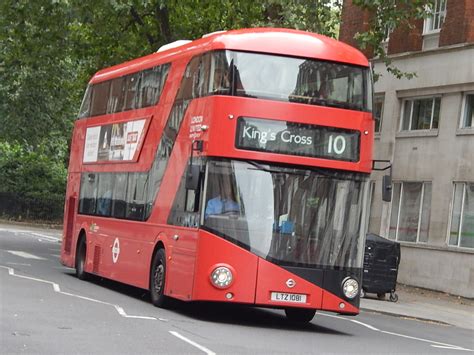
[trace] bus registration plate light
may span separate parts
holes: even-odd
[[[272,292],[271,295],[271,301],[283,302],[298,303],[306,303],[307,298],[307,294],[282,293],[284,292]]]

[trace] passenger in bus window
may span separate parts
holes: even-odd
[[[216,68],[214,75],[214,81],[212,91],[212,93],[217,94],[228,94],[230,89],[230,83],[228,70],[227,70],[223,68]]]
[[[97,214],[103,216],[110,216],[111,212],[112,196],[112,190],[108,189],[100,198],[98,198],[97,210]]]

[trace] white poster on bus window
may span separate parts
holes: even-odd
[[[133,121],[117,123],[94,127],[87,128],[86,135],[83,159],[83,163],[114,161],[129,161],[133,159],[139,143],[142,137],[146,120],[142,119]]]

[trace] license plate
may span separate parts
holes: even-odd
[[[274,301],[280,302],[301,303],[306,303],[307,295],[305,294],[296,294],[288,293],[276,292],[272,292],[271,295],[271,300]]]

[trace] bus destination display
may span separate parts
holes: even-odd
[[[284,154],[340,160],[354,162],[359,161],[360,132],[356,130],[341,129],[337,128],[282,121],[244,117],[239,117],[237,127],[236,147],[242,149]]]

